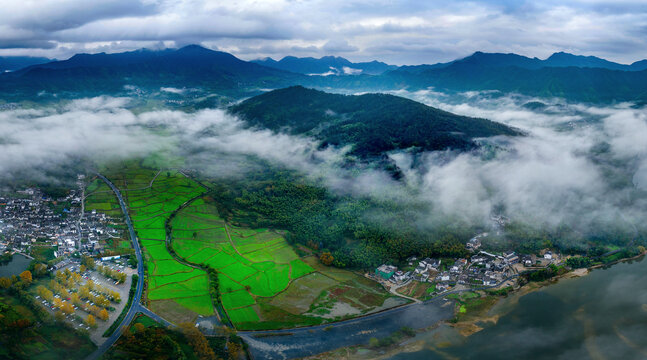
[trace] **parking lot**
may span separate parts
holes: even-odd
[[[89,291],[89,299],[78,300],[74,303],[74,295],[64,298],[59,294],[55,294],[52,301],[45,300],[39,296],[35,296],[48,310],[53,316],[58,312],[62,312],[61,307],[72,305],[74,309],[73,313],[65,316],[65,320],[76,327],[84,330],[88,332],[92,341],[100,345],[105,339],[102,335],[123,310],[128,300],[128,294],[132,280],[132,275],[137,271],[126,266],[113,263],[97,261],[97,267],[100,265],[107,266],[117,272],[122,272],[127,275],[125,283],[120,283],[105,276],[96,270],[90,270],[80,273],[80,264],[73,262],[58,271],[64,272],[66,269],[73,273],[80,275],[80,281],[71,288],[65,288],[71,294],[79,294],[79,290],[91,281],[94,285],[94,290]],[[108,315],[108,319],[104,321],[95,316],[96,320],[96,326],[90,327],[84,322],[94,306],[100,309],[106,308]],[[111,292],[115,292],[119,294],[120,300],[119,302],[110,301],[107,306],[94,303],[91,299],[100,297]]]

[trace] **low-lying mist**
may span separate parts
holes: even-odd
[[[602,222],[628,222],[631,227],[642,222],[646,211],[645,194],[647,187],[647,114],[644,109],[635,109],[629,104],[601,107],[565,103],[557,99],[548,101],[514,96],[504,96],[488,93],[468,93],[452,97],[430,91],[400,94],[433,106],[462,115],[483,117],[522,129],[528,136],[502,139],[484,139],[481,151],[458,154],[424,154],[417,163],[421,165],[407,172],[407,181],[416,183],[426,198],[442,212],[474,219],[505,209],[505,215],[515,220],[546,226],[557,226],[564,223],[583,228]],[[399,158],[401,164],[412,163]]]
[[[324,186],[339,194],[371,197],[376,199],[415,205],[415,215],[410,218],[421,229],[432,228],[441,222],[457,220],[478,227],[490,227],[492,215],[504,215],[512,220],[540,227],[556,228],[565,224],[582,232],[610,224],[636,231],[647,215],[647,115],[644,109],[634,109],[629,103],[603,107],[564,103],[558,99],[542,100],[484,92],[448,95],[431,91],[401,92],[397,94],[458,114],[486,118],[519,128],[528,134],[522,137],[481,139],[482,146],[479,150],[465,153],[451,151],[420,153],[403,150],[388,155],[403,173],[398,181],[389,173],[369,164],[349,165],[347,155],[349,148],[320,147],[315,139],[246,127],[244,122],[219,109],[208,109],[190,113],[170,110],[131,111],[131,99],[104,97],[75,100],[56,107],[0,111],[0,181],[32,180],[53,182],[62,181],[51,175],[59,167],[81,162],[91,164],[163,153],[184,159],[182,166],[212,177],[242,178],[250,170],[260,166],[254,159],[301,172],[313,183]],[[366,216],[379,220],[388,214],[372,212]]]

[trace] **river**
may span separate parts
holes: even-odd
[[[9,277],[12,275],[18,275],[22,272],[27,269],[31,261],[32,260],[21,254],[15,253],[13,257],[12,261],[5,265],[0,265],[0,277]]]
[[[260,332],[239,332],[238,334],[245,339],[249,346],[254,359],[288,359],[304,357],[353,345],[366,344],[371,337],[382,338],[388,336],[404,327],[419,329],[429,327],[452,317],[453,313],[453,303],[439,298],[426,304],[416,304],[402,307],[334,324],[278,331]]]
[[[422,334],[417,339],[424,339],[424,349],[416,352],[397,354],[391,360],[428,359],[616,359],[630,360],[647,359],[647,261],[642,259],[628,263],[621,263],[606,269],[595,269],[583,278],[563,279],[554,284],[522,296],[514,295],[502,301],[490,311],[490,315],[500,315],[497,324],[484,325],[484,330],[466,338],[449,326],[444,326],[430,333]]]

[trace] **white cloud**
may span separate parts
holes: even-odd
[[[495,207],[503,206],[511,218],[543,225],[555,225],[566,222],[585,227],[601,219],[620,217],[638,225],[647,215],[647,202],[640,190],[647,189],[647,150],[643,144],[647,134],[647,119],[642,110],[631,109],[625,104],[604,108],[565,104],[557,100],[548,103],[545,112],[533,112],[521,106],[532,99],[512,96],[500,97],[477,93],[458,94],[458,99],[430,91],[413,93],[398,93],[459,114],[482,116],[513,125],[527,132],[526,137],[483,139],[489,150],[465,153],[439,152],[421,154],[414,158],[404,151],[389,155],[403,171],[405,177],[400,183],[379,169],[343,167],[346,149],[319,149],[317,141],[306,137],[274,133],[268,130],[246,128],[241,121],[222,110],[210,109],[189,113],[168,110],[134,113],[128,110],[129,99],[104,97],[77,100],[53,108],[0,111],[0,174],[5,177],[27,170],[36,171],[54,169],[63,164],[86,158],[100,161],[140,156],[159,151],[175,151],[186,159],[186,164],[217,176],[239,176],[244,174],[252,157],[307,174],[311,179],[339,192],[374,196],[428,207],[430,212],[419,211],[417,221],[430,222],[449,217],[479,224],[485,223]]]
[[[94,52],[109,45],[115,51],[154,45],[161,41],[170,44],[182,45],[194,42],[231,51],[247,59],[269,56],[278,57],[292,54],[312,56],[339,54],[358,61],[377,59],[399,64],[429,63],[455,59],[478,50],[492,52],[516,52],[524,55],[544,57],[561,50],[605,57],[615,61],[630,62],[647,57],[646,37],[647,12],[643,3],[636,1],[579,1],[566,3],[557,1],[413,2],[317,0],[308,2],[247,0],[234,2],[176,1],[167,0],[151,1],[104,0],[91,2],[75,0],[55,1],[11,1],[3,2],[3,10],[0,14],[0,48],[5,48],[0,54],[32,54],[63,58],[79,51]]]

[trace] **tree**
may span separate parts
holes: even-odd
[[[72,304],[77,305],[81,302],[79,295],[76,293],[72,293],[70,296]]]
[[[61,307],[61,311],[67,315],[74,313],[74,309],[73,305],[69,302],[64,302]]]
[[[62,300],[61,302],[60,298],[55,298],[54,297],[53,302],[54,307],[59,308],[62,306]]]
[[[103,295],[100,295],[99,297],[95,299],[95,303],[96,303],[101,306],[105,307],[110,305],[110,301]]]
[[[329,266],[333,263],[334,259],[334,258],[330,252],[323,252],[320,257],[320,260],[324,265]]]
[[[92,258],[87,256],[83,256],[81,262],[84,265],[88,268],[93,269],[95,268],[96,264],[94,259]]]
[[[242,348],[240,344],[232,342],[227,342],[227,347],[229,355],[231,359],[238,359],[242,350]]]
[[[81,288],[80,286],[78,293],[79,297],[83,299],[87,299],[90,295],[90,290],[88,286],[82,286]]]
[[[135,333],[142,333],[144,332],[146,328],[145,327],[142,323],[137,323],[134,325]]]
[[[85,273],[87,271],[87,267],[86,266],[82,264],[81,266],[80,264],[79,271],[81,273]]]
[[[11,279],[7,277],[0,277],[0,288],[2,288],[6,289],[10,287],[11,287],[12,283]]]
[[[109,315],[106,309],[102,309],[99,313],[99,317],[100,319],[105,321],[108,320],[109,316]]]
[[[52,302],[54,298],[54,295],[52,291],[48,289],[45,288],[45,290],[43,290],[43,294],[41,296],[46,300],[49,302]]]
[[[45,295],[47,291],[49,291],[48,289],[41,285],[38,285],[36,289],[37,293],[40,297],[45,298]]]
[[[47,267],[45,264],[39,263],[34,265],[34,274],[36,277],[40,277],[46,274],[47,272]]]
[[[88,326],[93,327],[97,326],[96,325],[96,321],[95,317],[91,314],[89,314],[86,319],[85,322]]]
[[[28,285],[31,284],[32,280],[32,274],[29,270],[25,270],[19,275],[22,282],[23,282]]]
[[[65,317],[66,316],[62,313],[64,312],[59,311],[54,314],[55,318],[56,321],[60,322],[64,321]]]
[[[202,360],[212,360],[216,358],[213,349],[210,347],[208,342],[204,335],[194,326],[190,323],[181,323],[180,327],[182,331],[189,341],[189,342],[198,358]]]

